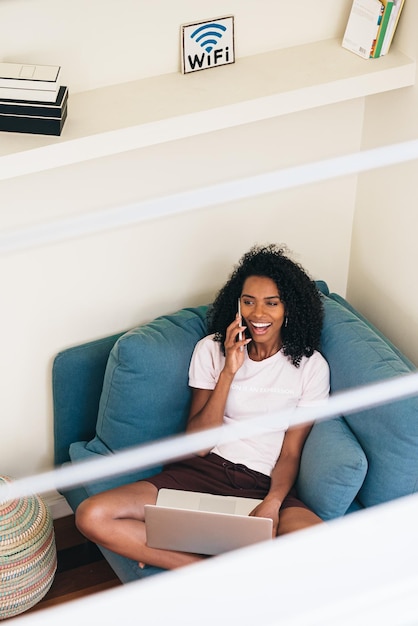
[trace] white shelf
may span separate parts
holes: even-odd
[[[45,170],[239,125],[413,85],[415,80],[415,62],[392,47],[389,54],[378,59],[365,60],[342,48],[340,40],[332,39],[238,59],[235,64],[183,76],[179,73],[164,75],[75,94],[70,93],[67,119],[61,137],[53,137],[13,133],[1,133],[0,150],[0,180]]]

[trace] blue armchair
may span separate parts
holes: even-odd
[[[125,332],[63,350],[56,356],[53,366],[55,465],[90,459],[182,432],[185,428],[191,391],[188,387],[188,366],[195,343],[206,334],[206,317],[207,306],[186,308]],[[314,424],[304,447],[297,486],[302,499],[325,520],[330,520],[363,508],[416,492],[418,488],[418,398],[412,398]],[[326,282],[318,281],[317,285],[323,295],[325,316],[320,349],[330,365],[332,392],[359,386],[415,371],[415,366],[383,335],[340,296],[329,292]],[[68,490],[64,494],[73,510],[88,496],[114,486],[147,477],[161,468],[155,467]],[[160,572],[154,567],[139,568],[135,562],[103,549],[103,553],[123,583]]]

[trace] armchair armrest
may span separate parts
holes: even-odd
[[[60,351],[54,359],[52,369],[53,414],[54,424],[54,459],[55,465],[60,465],[70,460],[68,452],[70,444],[75,441],[89,440],[94,437],[100,397],[105,370],[109,354],[116,341],[123,333],[113,335]]]

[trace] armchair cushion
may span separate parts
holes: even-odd
[[[367,507],[418,491],[418,397],[382,405],[368,410],[346,415],[345,420],[361,446],[367,458],[368,470],[365,479],[359,485],[358,500],[362,506]],[[322,351],[330,366],[332,392],[364,385],[416,371],[415,366],[396,350],[371,324],[367,322],[350,307],[342,306],[346,303],[341,297],[332,295],[325,299],[325,319],[322,337]],[[319,486],[313,477],[308,488],[315,494]],[[330,455],[328,471],[331,474],[336,471]],[[313,430],[325,428],[318,423]],[[316,435],[314,431],[309,437]]]
[[[367,458],[358,441],[342,416],[335,419],[319,422],[315,425],[307,439],[304,448],[297,486],[300,498],[325,521],[344,515],[350,507],[365,479],[368,467]]]
[[[108,454],[175,434],[185,429],[191,393],[188,384],[188,368],[193,349],[198,340],[206,334],[206,305],[195,308],[183,309],[173,314],[159,317],[149,323],[137,327],[122,335],[116,342],[109,355],[100,400],[95,436],[91,441],[74,443],[70,449],[71,460],[83,460],[96,455]],[[124,483],[143,478],[157,472],[159,467],[132,473],[88,486],[86,491],[93,493]]]

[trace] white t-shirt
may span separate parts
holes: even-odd
[[[277,426],[266,433],[231,442],[218,443],[211,451],[235,463],[241,463],[252,469],[269,476],[280,454],[285,433],[289,425],[289,418],[279,414],[285,409],[300,407],[312,407],[325,402],[329,393],[329,365],[319,352],[315,352],[310,358],[303,357],[298,368],[293,365],[289,357],[284,356],[282,349],[272,356],[261,361],[254,361],[250,359],[246,350],[244,363],[235,375],[226,403],[224,419],[225,424],[266,415],[277,413]],[[189,385],[194,388],[205,389],[214,389],[225,362],[220,343],[213,341],[214,335],[209,335],[198,342],[193,353],[189,371]]]

